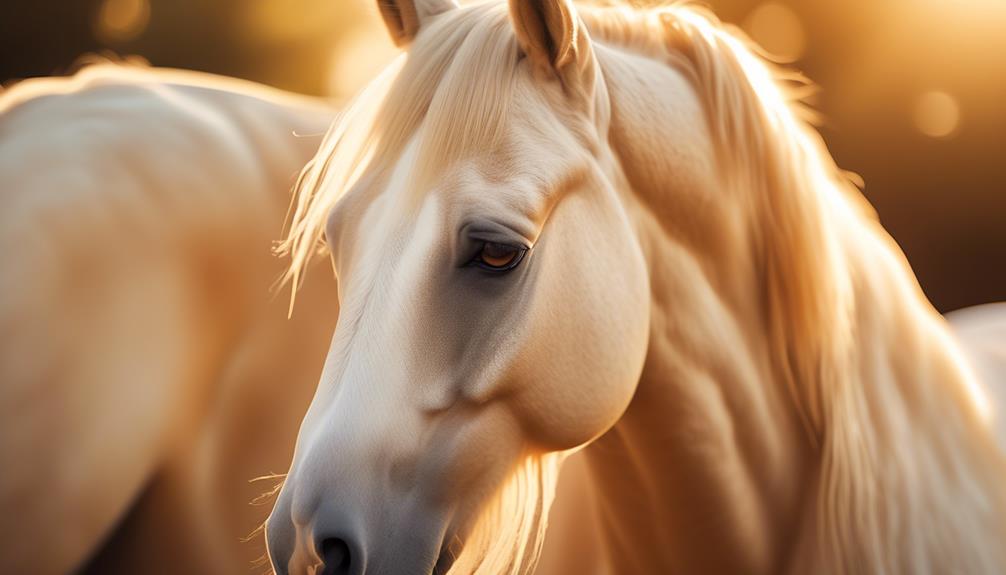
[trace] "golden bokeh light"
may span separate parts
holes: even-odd
[[[923,94],[917,99],[913,112],[913,117],[916,128],[923,134],[935,138],[942,138],[950,136],[956,132],[960,123],[960,111],[958,103],[954,97],[942,91],[931,91]]]
[[[332,63],[329,81],[330,94],[338,98],[343,98],[351,96],[371,80],[401,52],[386,38],[387,33],[379,19],[373,18],[366,21],[341,37],[338,42]]]
[[[332,32],[333,25],[344,12],[352,9],[344,6],[342,1],[322,0],[303,0],[293,3],[288,0],[243,0],[241,11],[236,14],[244,32],[252,36],[271,41],[294,42]]]
[[[743,27],[747,34],[765,50],[778,60],[785,62],[792,62],[798,60],[804,53],[806,46],[806,36],[803,25],[798,15],[789,7],[779,2],[770,1],[760,5],[751,12],[745,20]]]
[[[150,5],[149,0],[105,0],[100,7],[95,24],[95,33],[98,39],[104,42],[115,43],[127,42],[140,36],[148,26],[150,18]]]

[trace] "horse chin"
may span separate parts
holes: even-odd
[[[432,541],[430,547],[436,550],[436,554],[419,550],[418,557],[394,554],[388,557],[387,565],[383,568],[377,568],[375,572],[386,573],[423,573],[429,575],[446,575],[453,566],[460,551],[458,541],[446,535],[438,546]],[[417,563],[422,568],[416,569]],[[367,568],[368,573],[372,570]],[[448,542],[454,540],[453,544]]]
[[[449,529],[431,529],[424,532],[420,526],[412,524],[413,531],[408,536],[390,538],[399,543],[392,543],[390,548],[381,550],[373,549],[378,553],[365,561],[365,574],[378,573],[386,575],[400,575],[420,573],[427,575],[446,575],[454,565],[462,547],[461,540]]]

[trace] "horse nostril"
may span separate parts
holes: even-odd
[[[322,573],[324,575],[346,575],[350,573],[351,561],[350,548],[344,540],[337,538],[327,538],[321,544],[320,551],[324,566]]]

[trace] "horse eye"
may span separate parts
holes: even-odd
[[[485,242],[473,263],[485,269],[493,271],[506,271],[512,269],[518,265],[523,258],[526,249],[516,247],[505,244],[493,242]]]

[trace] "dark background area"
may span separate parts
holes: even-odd
[[[737,24],[772,52],[787,57],[821,87],[813,103],[823,116],[822,132],[839,165],[864,177],[867,195],[884,224],[905,251],[927,295],[941,311],[1006,299],[1006,185],[1002,182],[1006,153],[1006,0],[877,0],[760,2],[748,0],[712,0],[707,2],[724,21]],[[188,68],[247,78],[294,91],[345,98],[395,53],[380,25],[373,0],[0,0],[0,81],[68,72],[83,53],[138,55],[157,66]]]

